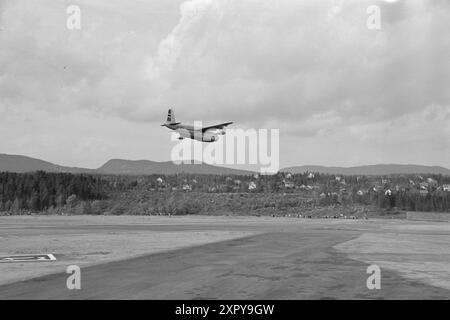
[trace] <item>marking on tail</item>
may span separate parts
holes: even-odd
[[[175,123],[175,117],[174,113],[172,109],[170,109],[168,110],[167,121],[169,123]]]

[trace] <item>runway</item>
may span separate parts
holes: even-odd
[[[184,220],[161,221],[162,229],[170,232],[191,229],[200,230],[246,230],[252,233],[234,239],[198,245],[89,266],[81,268],[81,290],[68,290],[66,284],[67,274],[62,272],[0,286],[0,299],[381,299],[450,299],[450,292],[447,287],[431,285],[429,281],[400,272],[393,267],[393,259],[388,253],[376,252],[381,268],[381,290],[369,290],[366,285],[368,264],[357,257],[339,249],[339,245],[356,242],[363,234],[379,235],[397,233],[407,236],[428,235],[446,241],[450,239],[447,227],[433,224],[423,227],[420,223],[408,224],[409,228],[401,227],[406,222],[326,221],[268,221],[229,219],[207,220],[183,225]],[[146,227],[148,232],[159,231],[157,224],[151,224]],[[97,225],[78,226],[78,232],[84,228],[90,230],[101,227]],[[113,228],[133,229],[133,225],[114,224]],[[438,253],[434,259],[448,261],[448,256]],[[382,267],[385,260],[391,263],[389,268]],[[141,231],[146,228],[141,224],[135,227]],[[427,261],[433,261],[433,257],[426,257]],[[389,226],[388,232],[384,228],[385,224]]]

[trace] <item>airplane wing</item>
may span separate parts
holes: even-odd
[[[216,125],[205,127],[202,128],[202,132],[205,132],[206,130],[213,129],[222,129],[227,126],[233,123],[234,122],[226,122],[228,123],[224,123]]]

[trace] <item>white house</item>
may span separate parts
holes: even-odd
[[[427,190],[429,186],[430,185],[426,182],[421,182],[419,185],[421,190]]]
[[[284,182],[283,180],[285,188],[289,189],[293,189],[295,187],[294,182],[285,180]]]

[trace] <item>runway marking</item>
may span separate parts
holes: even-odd
[[[23,262],[37,262],[52,261],[56,261],[55,255],[51,254],[30,254],[28,255],[18,255],[0,256],[0,263]]]

